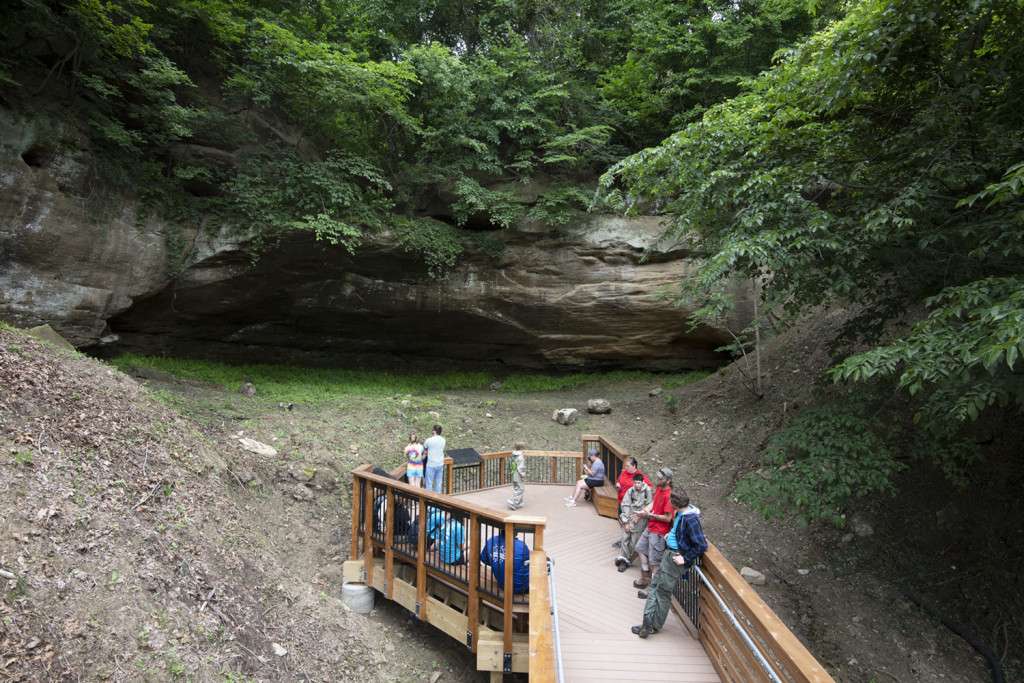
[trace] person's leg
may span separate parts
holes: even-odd
[[[425,470],[425,487],[429,490],[439,492],[437,479],[443,467],[436,467],[428,465]]]
[[[671,606],[671,599],[678,581],[683,572],[682,567],[674,562],[672,552],[665,552],[657,576],[653,582],[645,608],[645,619],[650,627],[656,632],[663,628]]]
[[[640,579],[634,580],[633,586],[637,588],[646,588],[650,583],[650,577],[651,575],[649,562],[650,544],[652,535],[649,531],[645,529],[642,534],[636,548],[636,550],[640,557],[642,574]]]
[[[650,586],[656,582],[662,560],[666,550],[666,546],[665,537],[659,534],[654,533],[650,533],[648,547],[647,558],[651,571],[648,577]],[[638,592],[638,598],[645,599],[649,596],[646,591],[642,590]]]
[[[430,489],[436,493],[442,493],[444,489],[444,465],[433,467],[434,472],[433,485]]]
[[[586,488],[585,481],[581,479],[577,483],[573,494],[567,499],[570,504],[577,504],[583,493]]]

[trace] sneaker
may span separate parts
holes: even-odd
[[[573,508],[577,507],[577,503],[569,501],[571,502],[569,502],[565,503],[565,507],[569,508]]]
[[[619,540],[612,543],[612,547],[618,548],[621,547],[621,540]]]
[[[566,502],[573,502],[574,500],[574,496],[568,496],[563,499]]]
[[[641,590],[637,592],[637,598],[642,599],[646,600],[648,596],[648,592],[644,590]]]

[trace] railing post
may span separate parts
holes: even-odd
[[[485,480],[485,463],[488,462],[481,458],[478,464],[479,484],[479,489],[483,489]]]
[[[426,517],[427,506],[424,498],[420,497],[418,501],[419,505],[417,547],[416,582],[417,597],[416,604],[416,617],[421,620],[425,620],[426,614]]]
[[[469,564],[469,570],[467,600],[467,648],[476,653],[477,649],[479,626],[479,597],[478,593],[480,565],[479,559],[481,540],[481,535],[479,517],[475,512],[470,514],[470,547],[468,560]]]
[[[445,469],[445,492],[450,495],[452,494],[454,489],[453,472],[453,459],[447,456],[444,461]]]
[[[387,486],[385,502],[386,507],[385,522],[385,592],[386,596],[389,600],[393,598],[394,558],[394,554],[393,547],[394,543],[395,507],[396,502],[393,487]]]
[[[374,558],[373,533],[373,513],[376,501],[374,500],[373,493],[374,489],[371,481],[366,481],[364,492],[364,525],[363,546],[364,570],[366,577],[366,585],[373,587]]]
[[[514,590],[513,579],[515,524],[507,521],[504,525],[504,541],[505,551],[504,574],[503,603],[503,672],[511,673],[511,661],[513,649],[513,606]]]
[[[558,483],[558,464],[559,458],[554,456],[549,456],[551,461],[551,483]]]
[[[351,526],[351,540],[350,559],[357,559],[359,555],[359,526],[360,516],[361,484],[362,480],[353,473],[353,488],[352,503]]]
[[[507,470],[507,459],[504,457],[498,457],[499,469],[499,485],[506,485]]]

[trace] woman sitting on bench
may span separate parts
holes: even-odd
[[[597,452],[588,454],[589,465],[585,464],[583,466],[585,476],[578,481],[573,495],[566,498],[566,507],[576,507],[579,500],[587,491],[603,486],[605,482],[605,466]]]

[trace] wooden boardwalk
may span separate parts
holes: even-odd
[[[619,538],[619,528],[615,520],[599,517],[590,503],[581,503],[577,508],[565,508],[563,498],[573,492],[569,486],[527,485],[524,507],[519,511],[525,514],[546,516],[543,548],[554,561],[562,654],[566,681],[572,683],[619,680],[670,681],[680,683],[712,683],[720,680],[700,642],[692,638],[678,617],[672,612],[662,632],[643,640],[632,634],[629,628],[642,620],[643,601],[637,598],[631,582],[640,575],[637,567],[620,574],[612,562],[618,551],[610,545]],[[461,499],[498,510],[505,510],[505,501],[511,494],[510,486],[457,495]]]

